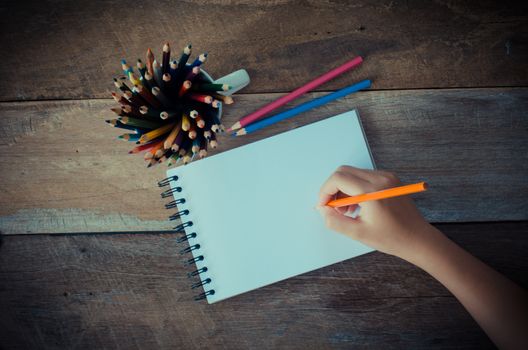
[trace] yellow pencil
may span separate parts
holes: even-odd
[[[161,127],[148,132],[144,134],[140,137],[139,142],[142,143],[152,140],[160,136],[165,134],[170,131],[174,127],[176,123],[171,123]]]

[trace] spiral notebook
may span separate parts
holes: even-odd
[[[339,115],[195,162],[168,170],[166,179],[160,182],[160,186],[169,184],[171,188],[163,193],[165,197],[173,196],[174,200],[165,206],[170,209],[178,207],[171,219],[181,219],[182,224],[174,228],[178,231],[185,231],[178,240],[183,246],[180,254],[189,254],[185,260],[189,268],[190,285],[197,291],[197,300],[206,298],[209,304],[372,251],[369,247],[326,228],[322,219],[314,207],[317,203],[319,187],[338,166],[345,164],[363,168],[373,169],[374,165],[357,111],[350,111]]]

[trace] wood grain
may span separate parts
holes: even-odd
[[[135,234],[93,235],[72,235],[4,236],[0,252],[0,343],[7,348],[210,348],[244,349],[285,348],[305,349],[365,347],[374,348],[491,348],[492,344],[458,302],[440,285],[424,272],[399,259],[376,252],[290,279],[211,305],[189,301],[193,294],[188,288],[190,283],[182,266],[175,237],[169,234]],[[528,286],[527,230],[528,222],[520,223],[472,224],[448,224],[437,226],[473,254],[522,285]]]
[[[511,89],[475,89],[363,92],[243,138],[221,137],[218,153],[236,147],[358,107],[378,168],[395,171],[406,182],[427,180],[431,186],[430,192],[415,197],[420,208],[430,221],[441,222],[528,220],[528,155],[525,150],[528,139],[528,88]],[[122,132],[103,123],[112,113],[107,109],[114,104],[107,100],[83,100],[12,103],[0,103],[0,166],[2,170],[0,177],[0,231],[7,233],[65,233],[72,232],[157,231],[171,229],[156,183],[165,176],[166,167],[145,168],[141,156],[126,154],[132,146],[114,138]],[[238,95],[236,104],[226,110],[224,119],[227,126],[249,111],[276,98],[278,94]]]
[[[502,1],[427,2],[419,1],[293,1],[285,0],[266,2],[239,0],[161,2],[153,0],[131,1],[91,1],[79,6],[69,1],[9,1],[0,4],[0,45],[6,53],[0,66],[0,101],[47,99],[101,98],[109,96],[113,76],[120,73],[121,57],[133,62],[139,57],[143,59],[147,46],[159,53],[164,42],[169,40],[176,51],[191,41],[197,53],[208,50],[209,60],[205,67],[216,78],[240,68],[247,68],[252,78],[252,84],[244,91],[254,93],[290,91],[314,77],[357,55],[365,55],[366,61],[360,69],[322,87],[326,90],[333,90],[367,77],[373,79],[375,89],[513,86],[528,86],[528,9],[526,3]]]

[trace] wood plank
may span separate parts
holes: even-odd
[[[333,90],[365,77],[375,79],[374,87],[378,89],[454,87],[528,86],[528,13],[525,2],[467,1],[463,3],[409,1],[402,2],[296,1],[256,2],[243,0],[206,2],[198,1],[164,2],[145,0],[139,5],[120,0],[106,3],[91,2],[79,7],[67,1],[10,1],[2,7],[0,45],[6,54],[0,67],[0,101],[45,99],[107,98],[112,87],[112,77],[120,72],[120,61],[123,57],[131,61],[143,56],[148,46],[160,51],[164,41],[169,40],[178,50],[191,40],[197,52],[208,51],[207,70],[217,78],[239,68],[247,68],[252,78],[252,84],[245,92],[256,93],[289,91],[359,53],[368,59],[360,70],[326,85],[322,89]],[[29,13],[32,21],[26,21]]]
[[[245,144],[355,108],[359,109],[375,160],[379,168],[393,170],[405,181],[427,180],[431,186],[429,193],[415,196],[419,206],[429,220],[437,222],[528,220],[528,155],[525,148],[528,137],[528,88],[511,89],[477,89],[363,92],[243,138],[221,137],[218,153]],[[52,233],[130,231],[154,231],[171,229],[155,182],[164,177],[166,167],[144,168],[142,157],[126,154],[131,145],[113,138],[122,132],[105,124],[103,120],[110,117],[112,102],[107,100],[82,100],[0,104],[0,127],[0,165],[2,172],[0,179],[0,230],[4,233]],[[226,110],[225,122],[228,126],[245,113],[275,98],[277,94],[239,95],[236,105]]]
[[[174,236],[169,234],[135,234],[93,235],[72,235],[4,236],[0,252],[0,343],[7,348],[207,348],[346,348],[353,347],[388,348],[491,348],[492,344],[458,302],[438,283],[425,273],[400,259],[376,252],[287,280],[211,305],[189,301],[193,294],[188,288],[190,283],[182,266]],[[437,226],[465,248],[524,287],[528,287],[528,222],[484,224],[446,224]]]

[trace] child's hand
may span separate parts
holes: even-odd
[[[413,260],[414,255],[419,253],[418,246],[429,238],[432,232],[436,230],[423,218],[410,197],[405,196],[361,203],[358,217],[356,219],[343,215],[347,212],[354,211],[356,207],[342,208],[332,208],[325,205],[336,197],[350,196],[377,191],[401,185],[397,177],[389,172],[365,170],[347,166],[340,166],[323,185],[320,191],[318,209],[324,218],[327,226],[331,229],[344,234],[382,252],[398,256],[407,260]]]

